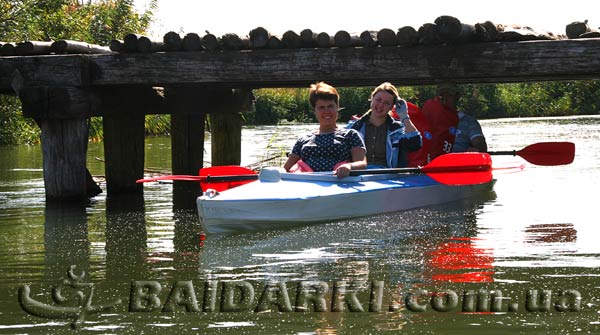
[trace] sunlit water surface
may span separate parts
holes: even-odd
[[[0,147],[0,334],[72,334],[73,319],[27,315],[19,305],[18,288],[28,284],[33,298],[44,303],[58,305],[52,299],[52,290],[68,279],[67,271],[73,264],[78,275],[83,269],[87,275],[80,281],[95,284],[92,304],[99,305],[122,299],[112,311],[88,314],[76,332],[95,334],[243,334],[357,334],[404,333],[487,334],[596,333],[600,331],[600,250],[596,192],[600,184],[600,118],[596,117],[574,118],[501,120],[482,121],[491,151],[519,149],[534,142],[571,140],[577,147],[575,162],[565,166],[543,167],[527,164],[523,171],[496,169],[494,191],[464,201],[372,217],[228,235],[204,235],[195,210],[173,211],[171,184],[145,184],[144,199],[94,197],[85,208],[76,209],[45,205],[40,147],[34,146]],[[267,158],[266,149],[288,151],[296,138],[316,125],[244,128],[242,166]],[[291,305],[298,303],[298,283],[311,281],[328,283],[327,312],[316,312],[310,303],[308,312],[279,312],[283,296],[275,294],[268,311],[256,309],[268,283],[285,283]],[[216,311],[210,312],[206,282],[222,283],[233,280],[251,285],[254,295],[240,312],[221,312],[224,288],[217,285]],[[146,139],[146,165],[149,174],[170,169],[170,141],[167,137]],[[331,312],[333,288],[339,280],[358,285],[357,298],[366,311],[354,312]],[[133,281],[158,282],[161,286],[156,308],[144,313],[131,308]],[[467,312],[465,292],[501,292],[501,310]],[[191,281],[200,311],[186,311],[192,299],[180,288],[179,304],[171,302],[175,312],[162,311],[174,285]],[[435,292],[456,292],[460,301],[449,311],[435,310],[430,299]],[[94,176],[104,175],[102,143],[89,145],[88,167]],[[372,281],[383,285],[381,310],[369,312]],[[517,157],[494,156],[495,167],[515,167],[525,162]],[[422,313],[407,308],[404,299],[411,292],[418,294],[418,304],[427,307]],[[64,288],[65,306],[82,306],[73,288]],[[550,308],[545,312],[543,297],[528,305],[527,293],[533,290],[547,295]],[[568,308],[557,312],[556,303]]]

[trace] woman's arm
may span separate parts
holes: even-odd
[[[365,149],[362,147],[355,147],[351,149],[352,162],[343,164],[336,169],[334,173],[338,178],[343,178],[349,175],[351,170],[366,169],[367,166],[366,153]]]
[[[290,168],[302,158],[298,155],[293,153],[290,153],[287,160],[283,166],[284,169],[289,172]]]

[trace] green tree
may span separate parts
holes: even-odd
[[[0,41],[49,41],[63,39],[68,39],[103,45],[107,45],[110,40],[121,38],[128,33],[138,33],[143,34],[148,28],[157,7],[157,0],[151,0],[147,10],[142,13],[137,13],[133,5],[133,0],[99,0],[95,1],[61,0],[0,0]],[[3,96],[0,100],[0,119],[3,129],[0,133],[0,144],[19,143],[37,141],[36,136],[31,136],[39,133],[32,121],[23,119],[20,112],[20,105],[17,99]],[[93,139],[101,137],[101,119],[93,117],[90,135]]]

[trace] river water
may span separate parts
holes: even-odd
[[[205,235],[194,210],[173,211],[170,184],[145,184],[144,199],[94,197],[85,208],[45,206],[40,146],[0,147],[0,334],[311,334],[372,334],[395,333],[495,334],[600,333],[600,250],[596,192],[600,185],[600,117],[488,120],[481,122],[491,150],[513,150],[541,141],[573,141],[577,148],[575,162],[565,166],[542,167],[526,164],[524,171],[496,170],[494,191],[465,201],[378,216],[255,232],[224,235]],[[243,166],[264,158],[267,145],[273,150],[288,150],[296,138],[315,125],[247,128],[243,130]],[[170,142],[168,138],[146,139],[146,167],[150,170],[170,170]],[[90,143],[88,165],[93,176],[104,175],[102,143]],[[517,166],[525,161],[517,157],[494,156],[494,166]],[[47,305],[26,314],[19,301],[26,305],[33,300]],[[113,304],[112,310],[96,311],[92,307]],[[28,288],[31,301],[18,296]],[[56,306],[69,307],[58,313]]]

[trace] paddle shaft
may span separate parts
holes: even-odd
[[[149,182],[156,181],[167,180],[190,181],[198,181],[208,183],[218,182],[241,181],[249,181],[258,179],[258,174],[252,175],[239,175],[207,176],[180,175],[175,175],[163,176],[145,179],[138,180],[137,183]]]
[[[517,156],[518,154],[519,153],[515,150],[510,150],[512,151],[496,151],[488,152],[488,154],[493,155],[504,155]]]
[[[376,169],[354,170],[350,171],[350,176],[356,176],[368,174],[417,174],[440,173],[467,172],[471,171],[476,172],[488,171],[491,167],[488,165],[464,165],[466,166],[436,167],[431,167],[401,168],[388,168]]]

